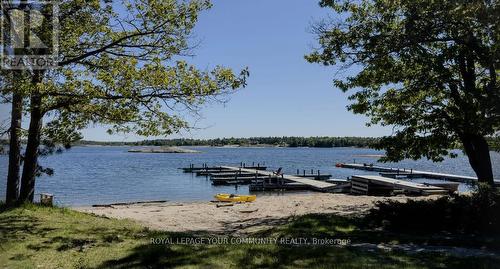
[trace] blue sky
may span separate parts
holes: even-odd
[[[346,110],[348,93],[344,93],[333,87],[332,80],[336,69],[306,62],[303,57],[316,45],[314,36],[308,30],[310,23],[332,14],[329,10],[320,8],[317,1],[295,0],[291,1],[281,0],[213,0],[214,8],[201,14],[195,32],[195,39],[202,42],[195,52],[196,56],[187,60],[203,69],[220,64],[231,67],[236,71],[248,66],[250,73],[247,87],[232,95],[228,104],[212,104],[202,110],[203,119],[195,123],[200,129],[168,137],[204,138],[266,136],[378,136],[390,134],[390,129],[381,127],[365,127],[366,118],[352,113]],[[118,141],[144,139],[133,135],[107,135],[104,127],[94,126],[83,131],[84,138],[90,140],[109,140]],[[7,110],[2,108],[2,114]]]

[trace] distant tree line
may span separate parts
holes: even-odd
[[[230,145],[247,146],[260,146],[264,145],[282,147],[315,147],[319,148],[340,147],[354,147],[369,148],[379,141],[379,138],[369,137],[263,137],[235,138],[229,138],[203,139],[187,139],[183,138],[177,139],[166,139],[146,140],[131,142],[107,141],[98,141],[82,140],[75,143],[75,145],[92,145],[115,146],[226,146]],[[487,140],[492,150],[496,151],[500,151],[500,137],[489,137]],[[1,139],[0,144],[5,145],[9,145],[7,140]],[[0,154],[3,152],[1,148]]]
[[[364,137],[263,137],[235,138],[229,138],[203,139],[166,139],[146,140],[134,142],[105,142],[87,141],[83,140],[78,143],[82,145],[118,145],[141,146],[226,146],[230,145],[247,146],[267,146],[290,147],[322,147],[326,148],[331,147],[369,147],[379,140],[378,138]]]

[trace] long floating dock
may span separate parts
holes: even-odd
[[[232,171],[223,168],[220,166],[217,166],[213,167],[196,167],[180,168],[184,171],[182,172],[191,173],[196,172],[194,173],[203,172],[223,172]],[[265,166],[253,166],[249,167],[245,167],[245,168],[249,168],[257,170],[265,170],[268,168]]]
[[[281,174],[279,177],[280,178],[290,182],[299,183],[308,186],[312,189],[320,191],[328,191],[334,189],[338,184],[329,183],[324,181],[315,180],[297,176]],[[258,174],[262,176],[273,177],[278,176],[274,172],[270,171],[252,169],[246,168],[226,166],[220,166],[224,169],[243,172],[247,173]]]
[[[209,167],[206,163],[201,166],[202,167],[196,167],[193,163],[192,165],[191,163],[189,167],[182,168],[178,168],[183,170],[183,172],[188,173],[194,173],[207,174],[213,172],[224,172],[229,170],[225,169],[221,166],[215,166]],[[268,168],[263,164],[253,162],[252,165],[247,166],[246,163],[240,162],[240,167],[253,169],[258,170],[265,170]]]
[[[360,170],[380,172],[387,176],[390,175],[396,176],[397,175],[412,177],[422,177],[434,179],[439,179],[458,182],[476,182],[478,178],[468,176],[440,173],[421,171],[410,169],[389,168],[389,167],[376,166],[372,164],[369,165],[365,164],[341,163],[336,165],[338,167],[355,169]]]

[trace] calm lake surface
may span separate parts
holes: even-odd
[[[331,174],[336,178],[344,179],[355,174],[375,174],[373,172],[336,168],[335,163],[344,162],[371,163],[376,162],[376,157],[363,157],[359,155],[381,154],[381,152],[370,149],[348,148],[219,148],[205,147],[189,147],[203,152],[192,154],[130,153],[126,151],[132,147],[90,147],[75,147],[63,153],[43,158],[40,163],[55,169],[54,176],[43,176],[37,180],[37,199],[39,193],[46,192],[54,194],[56,203],[65,206],[88,205],[93,204],[145,200],[193,201],[208,201],[217,193],[225,192],[247,194],[249,186],[212,186],[205,177],[197,177],[191,174],[183,172],[177,168],[187,167],[192,163],[199,167],[204,163],[211,165],[238,165],[241,161],[248,165],[253,163],[263,163],[271,169],[282,167],[285,173],[296,173],[297,169],[310,171],[312,169]],[[409,160],[394,164],[381,164],[386,166],[474,176],[466,157],[460,154],[459,158],[447,159],[440,164],[425,160],[413,161]],[[4,199],[7,169],[7,156],[3,155],[0,158],[0,197]],[[500,153],[491,152],[495,177],[500,180]],[[465,190],[468,186],[461,186],[460,190]]]

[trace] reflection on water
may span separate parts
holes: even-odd
[[[55,169],[55,175],[51,177],[44,176],[37,181],[37,192],[48,192],[54,194],[58,203],[65,205],[83,205],[121,201],[150,200],[170,200],[174,201],[211,200],[214,194],[224,192],[248,194],[248,186],[221,186],[213,187],[208,179],[184,173],[177,168],[188,166],[192,163],[199,165],[206,163],[210,165],[238,165],[241,161],[250,164],[254,162],[265,163],[271,170],[282,166],[285,173],[296,173],[297,169],[316,170],[332,174],[334,178],[346,178],[354,174],[373,174],[373,172],[336,168],[335,162],[347,162],[370,163],[375,162],[379,151],[368,149],[346,148],[228,148],[192,147],[204,153],[189,154],[127,153],[128,147],[76,147],[67,152],[42,159],[41,163]],[[393,167],[475,176],[464,155],[454,159],[448,159],[441,163],[434,163],[425,160],[415,161],[404,161],[397,164],[384,164]],[[1,179],[0,192],[2,199],[5,192],[5,181],[7,170],[7,156],[3,155],[0,159],[0,173]],[[496,178],[500,178],[500,153],[491,152]]]

